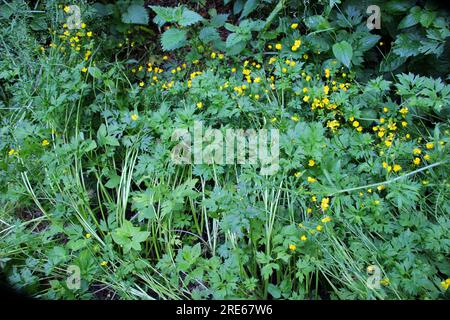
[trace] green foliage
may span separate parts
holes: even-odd
[[[35,297],[51,299],[341,299],[448,299],[450,269],[449,256],[449,106],[448,15],[437,7],[422,1],[252,1],[234,0],[214,8],[217,2],[187,2],[178,7],[146,6],[143,0],[121,0],[106,4],[82,2],[82,29],[73,30],[65,26],[69,14],[64,5],[52,0],[31,5],[19,0],[0,5],[0,228],[0,267],[12,285]],[[216,129],[225,136],[227,130],[279,130],[279,169],[272,175],[263,175],[261,163],[207,163],[175,164],[171,154],[178,145],[174,129],[191,130],[195,122],[201,121],[205,130]],[[367,5],[378,4],[382,9],[381,30],[367,30]],[[79,290],[68,285],[68,271],[79,268],[81,278]],[[377,286],[368,286],[371,278]]]

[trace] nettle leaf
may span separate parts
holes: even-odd
[[[203,20],[203,17],[197,13],[191,10],[185,8],[182,13],[182,16],[178,23],[183,26],[189,26],[197,23]]]
[[[146,25],[150,22],[149,21],[148,13],[145,7],[141,5],[139,5],[133,4],[128,7],[127,12],[126,12],[122,14],[122,22],[130,24],[139,24]]]
[[[182,8],[180,7],[170,7],[154,6],[150,6],[150,7],[157,15],[159,19],[165,22],[176,22],[180,20],[182,16]]]
[[[169,29],[162,34],[161,39],[161,44],[164,51],[169,51],[177,49],[182,47],[186,44],[187,40],[187,33],[185,30],[173,29]]]
[[[213,16],[210,21],[210,25],[213,27],[219,27],[223,26],[226,22],[228,18],[229,15],[227,14],[219,14],[214,16]]]
[[[395,42],[395,47],[394,45],[393,51],[398,55],[402,57],[406,57],[415,56],[419,55],[419,50],[418,52],[417,48],[421,47],[420,42],[422,39],[420,36],[414,33],[406,33],[398,35],[398,36]]]
[[[207,43],[213,41],[219,40],[220,38],[220,36],[218,32],[215,28],[211,27],[206,27],[202,29],[199,34],[199,39],[204,42]]]
[[[319,15],[314,15],[316,16],[311,16],[306,18],[304,21],[304,22],[308,28],[315,31],[322,30],[330,28],[330,24],[329,23],[323,16]]]
[[[252,12],[256,9],[259,4],[259,0],[250,0],[246,1],[241,14],[240,19],[242,19],[246,17]]]
[[[332,48],[334,55],[338,61],[339,61],[347,67],[349,68],[353,54],[353,50],[351,46],[348,42],[344,41],[342,41],[339,43],[334,44]]]
[[[232,33],[228,35],[226,42],[226,46],[227,48],[231,48],[232,47],[240,42],[244,41],[243,37],[239,34],[235,33]]]
[[[373,34],[368,34],[359,39],[359,49],[363,51],[366,51],[370,49],[376,45],[379,40],[380,40],[381,36]]]

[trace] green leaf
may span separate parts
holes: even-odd
[[[206,43],[220,39],[220,36],[218,32],[215,28],[211,27],[206,27],[202,29],[199,34],[199,39]]]
[[[127,12],[123,13],[122,16],[122,22],[130,24],[138,24],[147,25],[149,22],[148,13],[145,7],[141,5],[140,5],[133,4],[128,7]]]
[[[118,186],[120,182],[120,176],[114,173],[105,185],[106,188],[112,189]]]
[[[400,22],[398,26],[398,29],[402,29],[410,27],[415,25],[419,22],[413,14],[409,14],[403,18]]]
[[[330,28],[330,24],[329,23],[323,16],[319,15],[316,15],[308,17],[304,20],[304,22],[308,28],[315,31],[322,30]]]
[[[278,299],[281,297],[281,291],[279,287],[274,285],[270,283],[268,287],[268,292],[271,294],[273,298]]]
[[[242,19],[246,17],[252,12],[256,9],[259,3],[259,0],[247,0],[245,3],[243,10],[241,14],[240,19]]]
[[[353,55],[353,51],[351,46],[348,42],[344,41],[342,41],[339,43],[334,44],[332,48],[334,55],[338,61],[339,61],[347,67],[349,68],[350,67],[351,59]]]
[[[102,77],[102,73],[99,68],[95,67],[89,67],[88,70],[89,74],[93,77],[97,79],[101,79]]]
[[[427,28],[428,27],[432,24],[435,19],[437,15],[437,13],[438,12],[425,10],[421,12],[420,19],[420,23],[423,27]]]
[[[189,26],[197,23],[203,20],[203,17],[197,13],[188,9],[184,9],[182,13],[182,16],[178,23],[183,26]]]
[[[244,41],[243,40],[242,36],[236,33],[232,33],[228,35],[226,42],[226,47],[229,48],[230,48],[242,41]]]
[[[213,16],[210,21],[210,25],[213,27],[219,27],[223,26],[226,22],[228,18],[229,15],[227,14],[219,14],[214,16]]]
[[[182,8],[180,7],[176,7],[174,8],[170,7],[154,6],[150,6],[151,9],[156,13],[158,18],[162,20],[164,23],[167,22],[175,22],[179,21],[182,17]]]
[[[161,44],[164,51],[169,51],[177,49],[182,47],[186,44],[187,38],[187,33],[185,30],[173,29],[169,29],[162,34],[161,39]]]

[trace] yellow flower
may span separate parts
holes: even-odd
[[[414,158],[413,162],[415,165],[419,165],[421,161],[420,158],[416,157],[417,158]]]
[[[291,24],[291,29],[297,29],[298,25],[298,23],[295,23]]]
[[[131,119],[132,121],[136,121],[138,119],[138,115],[134,113],[134,114],[131,115]]]
[[[211,56],[212,59],[215,59],[217,54],[214,52],[212,52],[210,56]]]
[[[427,162],[428,161],[430,160],[430,155],[426,154],[425,153],[424,158]]]
[[[354,127],[358,127],[359,126],[359,122],[355,120],[352,124]]]
[[[293,122],[298,122],[299,121],[299,117],[294,115],[294,116],[291,117],[291,120],[295,121]]]
[[[143,87],[145,84],[142,80],[139,84],[140,87]]]
[[[317,198],[314,194],[311,198],[311,201],[316,202],[317,200]]]
[[[399,110],[399,111],[402,115],[406,115],[408,112],[409,111],[407,107],[404,107]]]
[[[318,181],[314,178],[309,176],[308,175],[307,180],[310,184],[311,183],[317,182]]]
[[[323,228],[323,226],[321,225],[317,225],[316,229],[317,231],[321,231]]]
[[[42,141],[42,146],[44,146],[44,147],[49,145],[50,144],[48,140],[46,140],[46,139]]]
[[[312,159],[311,158],[308,162],[308,164],[311,168],[312,167],[315,165],[315,161]]]
[[[333,120],[331,121],[327,121],[327,125],[325,125],[333,131],[333,132],[336,131],[336,130],[340,125],[338,121],[337,120]]]
[[[296,178],[300,177],[301,176],[301,172],[295,172],[294,175]]]
[[[388,278],[383,278],[385,279],[380,280],[380,284],[382,284],[383,286],[387,286],[391,283],[390,282]]]
[[[88,233],[84,236],[88,239],[91,238],[91,234],[89,233]]]
[[[64,10],[65,13],[69,13],[71,10],[69,6],[65,6],[63,10]]]
[[[292,244],[291,245],[290,243],[289,248],[291,251],[295,251],[296,249],[296,245]]]
[[[310,97],[308,96],[304,96],[303,99],[304,102],[308,102]]]
[[[322,223],[327,223],[331,221],[331,217],[327,216],[326,216],[322,219],[321,220]]]
[[[85,29],[86,28],[86,24],[84,23],[82,23],[81,26],[82,29]]]
[[[201,109],[202,107],[203,109],[203,103],[201,102],[199,102],[196,104],[197,108]]]
[[[303,241],[307,241],[307,237],[304,235],[303,235],[299,238]]]
[[[108,262],[107,261],[103,261],[99,264],[103,267],[107,266]]]
[[[275,47],[277,50],[281,50],[282,49],[282,45],[279,43],[278,42],[275,46]]]
[[[312,209],[311,208],[307,208],[306,211],[308,214],[312,213]]]
[[[421,149],[417,148],[416,148],[414,149],[413,150],[413,154],[416,155],[421,154]]]
[[[19,154],[18,153],[18,151],[12,148],[12,149],[9,150],[8,155],[11,156]]]
[[[287,71],[287,70],[284,66],[282,69],[283,74],[284,73],[288,72]]]
[[[426,148],[428,149],[432,149],[434,147],[434,143],[428,142],[430,143],[426,143]]]
[[[394,173],[395,172],[397,172],[403,169],[402,168],[400,165],[396,164],[393,166]]]
[[[321,201],[321,207],[323,211],[326,211],[329,207],[329,202],[330,200],[327,196],[325,199],[324,197]]]
[[[311,76],[307,75],[305,79],[308,83],[311,79]]]
[[[86,34],[87,37],[92,37],[92,34],[94,34],[90,31],[89,30]]]
[[[308,54],[304,54],[303,57],[306,61],[309,57]]]
[[[257,83],[258,83],[262,80],[261,79],[260,77],[256,77],[255,79],[254,77],[254,82]]]
[[[446,280],[441,282],[441,287],[445,290],[447,290],[450,285],[450,278],[446,279]]]
[[[380,185],[376,188],[380,191],[381,191],[385,189],[385,186],[384,185]]]

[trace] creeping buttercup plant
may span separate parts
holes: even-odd
[[[450,282],[448,189],[449,132],[448,13],[426,1],[308,1],[224,1],[224,5],[201,1],[187,1],[176,7],[153,1],[80,2],[80,29],[71,29],[66,20],[73,14],[70,4],[50,0],[33,7],[21,0],[0,4],[0,112],[2,116],[0,132],[0,267],[11,285],[34,297],[57,299],[446,299]],[[261,164],[231,163],[176,163],[171,156],[180,141],[173,139],[174,129],[190,130],[198,123],[226,134],[226,130],[271,129],[279,131],[279,169],[272,175],[261,174]],[[367,5],[380,5],[382,17],[381,29],[367,29]]]

